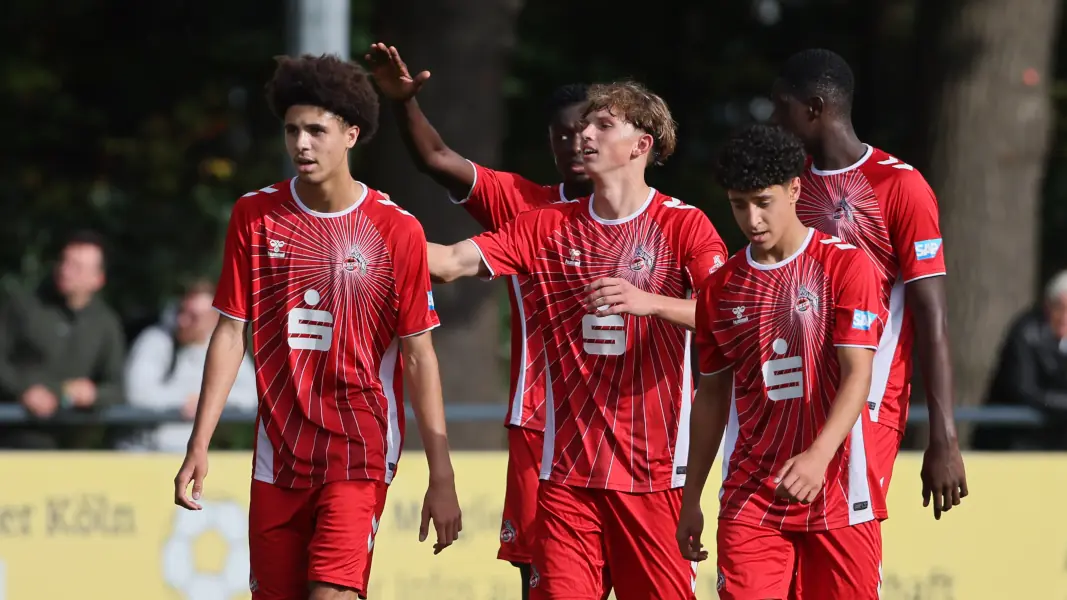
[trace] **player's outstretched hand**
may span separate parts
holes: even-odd
[[[929,507],[932,499],[934,519],[939,520],[942,513],[961,503],[961,499],[968,495],[965,468],[958,444],[952,443],[930,444],[925,452],[921,471],[923,506]]]
[[[459,534],[462,529],[462,517],[454,482],[453,480],[446,483],[431,483],[427,489],[422,510],[422,517],[418,541],[423,542],[428,538],[431,519],[436,530],[437,538],[434,548],[434,555],[438,554],[459,538]]]
[[[825,474],[829,461],[809,450],[801,453],[789,459],[775,477],[776,495],[806,504],[811,503],[822,490],[825,480]]]
[[[422,71],[413,77],[394,46],[387,46],[382,43],[376,43],[371,45],[365,59],[369,66],[374,79],[382,93],[391,100],[398,101],[405,101],[415,96],[421,87],[431,76],[430,71]]]
[[[620,314],[630,314],[636,316],[647,316],[653,313],[653,295],[639,289],[626,280],[619,278],[601,278],[591,283],[587,288],[588,295],[585,301],[586,308],[589,313],[601,316]]]
[[[198,452],[192,451],[187,453],[184,461],[175,479],[174,500],[175,504],[189,510],[201,510],[202,506],[198,503],[203,491],[203,484],[208,472],[208,461],[206,452]],[[192,498],[188,496],[190,482],[192,486]]]
[[[709,554],[700,541],[704,526],[704,521],[702,511],[699,505],[691,506],[683,502],[676,536],[680,552],[685,559],[694,562],[704,561],[708,558]]]

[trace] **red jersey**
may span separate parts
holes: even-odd
[[[534,296],[535,288],[532,279],[524,275],[509,276],[508,287],[511,317],[511,363],[509,403],[505,424],[541,431],[545,428],[546,363]],[[563,185],[542,186],[515,174],[488,169],[472,162],[475,173],[475,181],[467,197],[461,200],[451,199],[463,207],[486,231],[497,231],[521,212],[553,204],[570,202],[563,193]]]
[[[338,213],[318,213],[306,207],[296,195],[295,178],[243,196],[234,207],[225,244],[225,256],[214,307],[229,318],[251,322],[259,404],[254,455],[254,479],[287,487],[308,487],[338,480],[369,479],[392,482],[403,443],[404,413],[399,338],[423,333],[440,325],[433,306],[423,229],[416,219],[379,192],[364,186],[363,196],[350,208]]]
[[[810,166],[803,175],[801,193],[797,205],[797,214],[804,223],[863,249],[875,264],[881,281],[883,298],[889,312],[884,332],[879,342],[868,403],[871,420],[902,431],[906,424],[913,364],[912,355],[914,327],[911,313],[905,303],[904,284],[923,278],[946,274],[936,197],[922,175],[911,166],[869,145],[868,151],[855,165],[837,171],[821,171]]]
[[[548,388],[542,479],[575,486],[637,492],[653,492],[683,485],[688,454],[688,429],[693,390],[690,368],[690,332],[656,318],[625,315],[598,316],[586,313],[587,285],[603,277],[622,277],[641,290],[660,295],[684,299],[724,262],[725,245],[704,213],[652,189],[644,206],[632,216],[610,221],[594,215],[592,197],[573,203],[525,212],[499,231],[472,238],[493,276],[523,274],[531,278],[537,313],[552,326],[541,329],[548,361]]]
[[[885,517],[885,504],[876,478],[867,468],[863,426],[871,422],[862,415],[827,467],[825,488],[811,505],[790,502],[775,496],[774,478],[787,460],[809,448],[824,425],[835,400],[840,377],[836,346],[854,346],[876,349],[885,318],[881,303],[880,278],[862,252],[840,240],[810,229],[804,245],[790,258],[773,265],[755,263],[748,249],[733,256],[698,295],[697,332],[701,374],[708,375],[733,367],[733,398],[724,441],[723,484],[720,499],[720,517],[759,526],[805,531],[833,529]]]

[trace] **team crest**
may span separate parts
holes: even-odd
[[[500,541],[503,543],[510,543],[514,541],[516,537],[516,531],[510,520],[504,520],[500,532]]]
[[[258,581],[254,575],[250,575],[249,580],[249,588],[250,592],[254,593],[259,590],[259,585]]]
[[[724,574],[720,567],[717,571],[717,578],[716,587],[717,591],[721,592],[724,588],[726,583]]]
[[[530,567],[530,571],[529,588],[535,588],[539,586],[540,580],[540,576],[536,566],[531,564]]]
[[[833,210],[832,217],[834,221],[839,221],[846,220],[849,222],[854,222],[853,209],[847,198],[841,198],[835,205]]]
[[[360,251],[354,245],[343,262],[344,269],[349,272],[353,272],[357,270],[362,274],[366,275],[368,268],[368,261]]]
[[[652,271],[655,265],[654,259],[650,253],[649,254],[641,244],[635,250],[634,256],[630,263],[630,269],[635,272],[648,271]]]
[[[805,313],[811,310],[818,310],[818,305],[819,301],[816,295],[811,292],[802,284],[798,289],[796,299],[794,303],[795,310],[800,313]]]

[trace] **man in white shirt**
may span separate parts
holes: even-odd
[[[133,343],[126,366],[126,397],[129,405],[156,410],[179,410],[188,423],[174,423],[161,425],[153,430],[142,432],[119,445],[122,449],[185,452],[196,410],[209,340],[219,315],[212,307],[214,285],[201,281],[189,286],[180,301],[174,316],[144,330]],[[254,366],[247,355],[242,363],[228,401],[229,406],[251,410],[256,408],[257,402]]]

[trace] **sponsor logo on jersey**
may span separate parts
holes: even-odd
[[[875,313],[858,309],[855,309],[853,315],[852,328],[854,329],[866,331],[870,329],[870,328],[877,318]]]
[[[282,250],[286,244],[281,240],[276,240],[270,239],[268,242],[270,248],[267,255],[271,258],[284,258],[286,253]]]
[[[919,260],[927,260],[936,257],[942,245],[942,238],[937,238],[928,240],[920,241],[914,243],[916,259]]]

